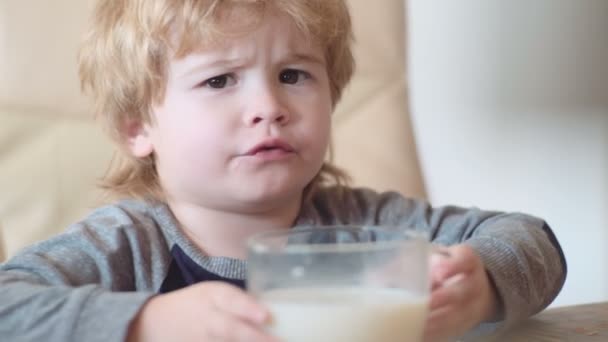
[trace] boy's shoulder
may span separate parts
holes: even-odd
[[[91,213],[81,220],[67,227],[65,231],[49,238],[35,243],[26,247],[13,258],[13,262],[29,262],[32,255],[42,254],[49,258],[55,256],[62,259],[81,258],[87,255],[94,259],[100,256],[104,258],[110,255],[122,255],[126,257],[131,253],[137,253],[148,256],[152,253],[166,253],[168,242],[162,225],[169,225],[162,222],[162,205],[149,202],[130,200],[123,200],[94,209]]]
[[[110,232],[114,230],[128,231],[133,230],[158,230],[162,220],[171,220],[169,211],[163,203],[133,199],[124,199],[113,203],[98,207],[88,214],[85,218],[69,227],[68,230],[93,229],[93,230],[102,229]]]
[[[322,187],[315,191],[311,199],[311,203],[341,203],[349,206],[356,205],[373,205],[379,202],[386,202],[407,200],[407,198],[401,194],[395,191],[378,191],[370,188],[364,187],[336,186],[328,186],[326,187]]]
[[[387,214],[402,213],[406,212],[413,206],[418,206],[417,201],[407,198],[398,192],[390,191],[383,192],[363,187],[331,186],[318,188],[305,204],[300,216],[300,222],[303,224],[352,224],[356,223],[375,224],[381,223]]]

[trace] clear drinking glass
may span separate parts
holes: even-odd
[[[426,234],[417,232],[375,227],[351,226],[333,226],[288,230],[258,234],[250,239],[248,245],[248,268],[247,289],[270,309],[273,317],[268,329],[285,342],[315,341],[384,342],[412,342],[421,340],[428,308],[429,289],[428,264],[430,247]]]

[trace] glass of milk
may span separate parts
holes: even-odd
[[[247,289],[270,309],[273,318],[268,327],[271,332],[285,342],[334,341],[365,342],[416,342],[421,340],[426,317],[429,294],[428,263],[430,247],[427,235],[423,233],[382,227],[346,226],[303,228],[257,234],[248,241],[248,266]]]

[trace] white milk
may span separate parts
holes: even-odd
[[[422,336],[427,310],[427,298],[414,296],[402,290],[346,288],[306,288],[274,290],[264,293],[261,297],[262,302],[266,304],[272,313],[272,322],[269,328],[272,333],[286,342],[396,342],[419,342]]]

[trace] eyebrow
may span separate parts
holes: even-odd
[[[320,58],[315,55],[308,54],[302,53],[294,53],[296,54],[292,54],[285,60],[289,61],[293,61],[300,62],[300,61],[307,62],[324,66],[325,62],[323,58]]]
[[[186,77],[190,75],[199,71],[211,68],[230,68],[242,64],[244,60],[240,58],[224,58],[208,62],[196,63],[195,65],[186,69],[180,73],[180,77]]]
[[[186,77],[199,71],[211,68],[232,68],[241,65],[245,62],[245,59],[239,58],[222,58],[215,61],[198,63],[195,66],[188,68],[179,74],[179,77]],[[289,55],[281,62],[286,63],[290,63],[305,62],[319,65],[320,66],[325,66],[325,62],[324,59],[317,56],[305,53],[294,53]]]

